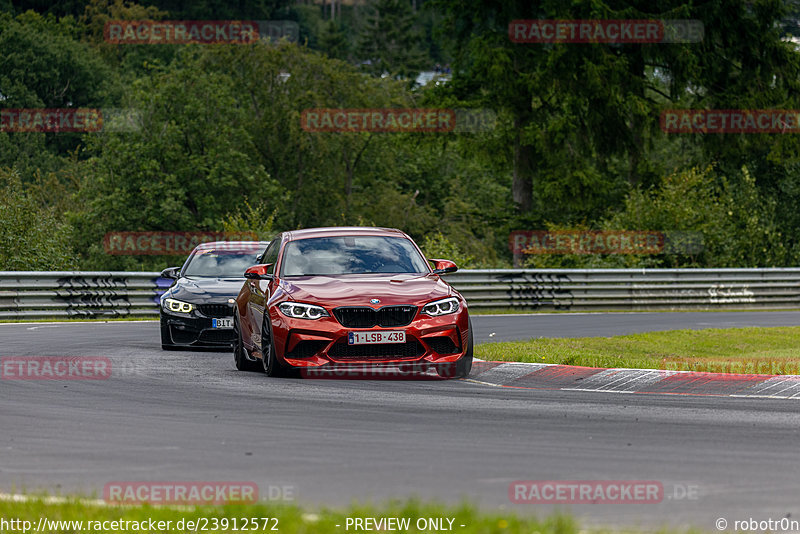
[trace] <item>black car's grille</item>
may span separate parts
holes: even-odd
[[[297,343],[291,352],[286,353],[285,357],[292,358],[308,358],[313,356],[324,348],[329,342],[318,340],[304,340]]]
[[[363,345],[350,345],[346,343],[335,343],[328,352],[330,357],[337,360],[401,359],[410,359],[417,358],[423,355],[425,351],[424,347],[415,339],[400,343],[375,344]]]
[[[198,305],[198,309],[204,316],[216,318],[229,317],[233,315],[233,308],[226,304],[202,304]]]
[[[189,344],[197,340],[198,335],[196,331],[192,330],[186,330],[177,328],[174,326],[170,326],[170,333],[173,343],[180,344]]]
[[[210,343],[231,343],[234,339],[234,334],[232,329],[212,329],[210,330],[205,330],[201,332],[198,341]]]
[[[333,310],[334,315],[338,322],[347,328],[370,328],[375,326],[388,327],[398,327],[410,324],[416,314],[417,308],[414,306],[386,306],[376,310],[369,307],[340,307]]]
[[[454,343],[450,337],[444,336],[435,336],[437,337],[424,338],[425,342],[437,353],[442,354],[453,354],[459,352],[458,348]]]

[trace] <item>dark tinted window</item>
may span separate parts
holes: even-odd
[[[243,278],[243,274],[246,269],[254,264],[258,249],[254,247],[234,250],[218,249],[196,249],[190,257],[183,271],[182,276],[194,277],[228,277]]]
[[[274,274],[275,266],[276,262],[277,262],[281,239],[279,235],[272,241],[266,251],[262,260],[262,264],[272,264],[268,269],[268,273]]]

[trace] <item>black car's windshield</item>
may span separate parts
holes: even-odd
[[[380,273],[428,273],[429,269],[424,259],[410,241],[406,238],[377,236],[345,236],[341,237],[310,238],[289,242],[285,248],[282,266],[282,276],[334,275]]]
[[[231,250],[202,249],[194,251],[181,275],[191,277],[211,277],[226,278],[231,277],[242,278],[245,270],[256,263],[256,257],[258,253],[255,249],[239,250]]]

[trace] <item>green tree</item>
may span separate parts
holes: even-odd
[[[635,189],[627,197],[624,209],[604,223],[606,229],[649,230],[696,232],[703,235],[704,248],[698,255],[664,255],[658,259],[657,266],[668,267],[691,266],[716,267],[761,267],[790,266],[798,261],[798,248],[785,245],[776,214],[776,203],[757,188],[755,177],[744,167],[731,177],[707,167],[690,169],[667,176],[661,187],[648,190]],[[640,266],[647,258],[627,258],[639,264],[629,266]]]
[[[0,63],[0,108],[75,108],[80,107],[101,108],[113,102],[118,95],[114,77],[95,50],[77,40],[78,28],[71,16],[58,20],[52,15],[42,16],[33,12],[27,12],[13,18],[6,14],[0,14],[0,48],[3,52]],[[61,166],[60,159],[80,146],[81,133],[42,133],[1,131],[0,136],[0,165],[17,168],[25,181],[30,181],[37,169],[46,172],[56,171]]]
[[[486,3],[477,1],[439,0],[433,3],[447,15],[441,33],[456,59],[451,91],[461,99],[482,95],[482,104],[496,106],[512,119],[507,144],[513,163],[512,199],[522,214],[543,213],[562,222],[595,219],[620,202],[628,185],[654,186],[666,169],[654,166],[647,152],[662,135],[658,128],[659,112],[666,107],[726,107],[783,106],[791,102],[797,81],[797,57],[781,39],[777,24],[785,13],[785,6],[777,0],[712,2],[692,3],[680,0],[657,3],[590,0],[568,3],[554,1]],[[508,23],[520,19],[699,19],[706,27],[702,43],[629,45],[603,44],[517,44],[508,39]],[[760,151],[795,141],[706,136],[707,152],[714,161],[722,154],[736,168]],[[732,157],[743,143],[752,147]]]
[[[276,186],[264,168],[253,156],[256,142],[246,127],[247,111],[236,104],[239,90],[225,74],[211,72],[198,76],[197,56],[206,53],[201,49],[185,48],[181,61],[166,69],[156,69],[149,76],[139,79],[132,87],[131,106],[142,111],[138,131],[126,133],[104,132],[87,136],[88,149],[94,156],[86,163],[86,172],[93,177],[83,192],[86,207],[76,221],[82,228],[78,249],[85,252],[86,261],[121,267],[133,259],[121,257],[110,259],[102,255],[102,235],[109,231],[183,230],[220,230],[222,218],[252,190],[271,197]]]
[[[416,21],[408,2],[404,0],[376,0],[371,5],[359,42],[359,53],[361,61],[369,61],[368,70],[374,74],[379,75],[386,73],[393,77],[412,78],[428,64],[429,60],[420,46],[422,35],[415,25]]]
[[[49,271],[75,269],[76,259],[70,247],[71,228],[58,220],[52,210],[39,204],[25,192],[19,174],[9,169],[0,169],[0,195],[4,199],[0,206],[0,224],[4,230],[0,235],[0,270],[45,270]]]
[[[346,34],[340,26],[334,21],[330,19],[324,26],[319,38],[318,44],[318,48],[328,56],[335,59],[345,60],[349,59],[350,47]]]

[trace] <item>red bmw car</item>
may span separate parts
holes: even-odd
[[[272,377],[303,371],[385,367],[403,367],[420,371],[435,368],[441,377],[467,377],[471,369],[473,357],[472,331],[466,302],[440,275],[458,270],[452,261],[432,259],[433,269],[413,240],[403,232],[393,229],[356,227],[306,229],[282,233],[269,244],[259,264],[248,268],[244,275],[246,280],[236,299],[234,310],[234,359],[238,370],[262,370]]]

